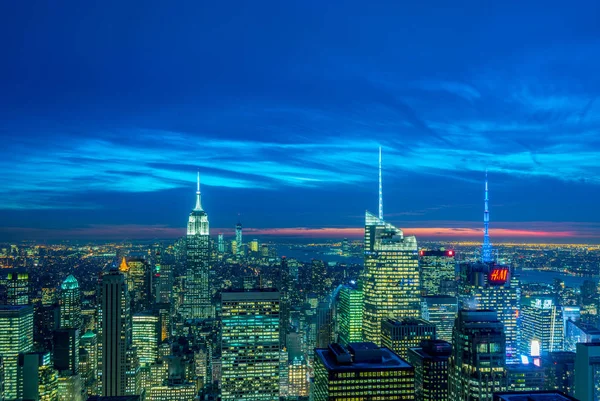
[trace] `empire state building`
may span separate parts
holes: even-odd
[[[189,216],[187,228],[186,254],[187,258],[186,289],[184,296],[185,317],[189,319],[202,318],[208,318],[213,316],[209,284],[210,256],[209,223],[207,214],[203,209],[201,204],[200,181],[199,172],[197,178],[196,204]]]

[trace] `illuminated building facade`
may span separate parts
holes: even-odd
[[[496,311],[484,310],[462,310],[458,313],[453,334],[453,351],[449,363],[449,380],[450,388],[448,400],[453,401],[475,400],[482,401],[491,401],[493,393],[507,390],[506,358],[504,326],[498,318]]]
[[[19,398],[18,374],[19,358],[19,353],[26,353],[31,351],[33,347],[33,307],[28,305],[0,305],[0,356],[2,357],[4,368],[4,377],[5,399],[10,400]]]
[[[11,269],[5,272],[2,272],[4,284],[6,288],[7,300],[8,305],[29,305],[29,275],[25,270],[17,269]]]
[[[458,303],[459,309],[481,310],[494,310],[504,326],[504,334],[506,338],[506,352],[507,360],[512,361],[518,360],[519,339],[519,329],[517,325],[517,319],[519,315],[520,301],[520,284],[518,279],[512,272],[510,267],[491,263],[461,263],[460,271]]]
[[[224,291],[221,295],[221,317],[222,324],[221,347],[221,397],[223,401],[234,400],[265,400],[263,401],[279,399],[280,345],[279,331],[280,327],[280,293],[274,290],[262,289],[247,291]]]
[[[340,290],[337,306],[338,330],[338,341],[342,346],[352,342],[362,342],[363,308],[363,298],[362,291],[356,285],[350,284],[343,286]]]
[[[525,401],[523,400],[532,401],[578,401],[576,399],[564,394],[557,391],[539,391],[535,392],[521,391],[513,391],[509,392],[502,392],[494,394],[493,401]]]
[[[576,343],[600,342],[600,330],[594,326],[580,321],[567,320],[566,326],[564,350],[567,351],[576,351]]]
[[[572,396],[574,393],[574,369],[576,356],[575,352],[559,351],[548,353],[542,357],[542,366],[545,371],[545,390],[556,390]]]
[[[253,239],[253,240],[249,242],[249,248],[250,252],[257,253],[258,253],[259,249],[259,242],[257,239]]]
[[[69,275],[61,284],[60,302],[60,327],[64,329],[70,328],[81,329],[82,325],[81,302],[81,298],[79,284],[75,277],[73,275]]]
[[[133,314],[132,321],[132,341],[133,347],[137,350],[137,354],[141,367],[144,367],[156,362],[158,355],[158,345],[160,336],[159,317],[154,313],[149,311]]]
[[[315,401],[335,401],[371,399],[375,396],[378,401],[396,400],[415,400],[414,368],[389,349],[384,347],[380,348],[373,343],[350,343],[347,348],[335,342],[327,348],[315,348],[314,381],[311,390],[311,399]]]
[[[457,289],[455,251],[451,249],[447,250],[443,248],[435,250],[429,250],[423,249],[419,251],[419,255],[421,291],[422,296],[433,296],[437,295],[456,296]]]
[[[575,392],[574,397],[581,401],[596,401],[600,400],[600,343],[580,343],[576,345],[575,380]]]
[[[218,236],[218,240],[217,245],[219,254],[220,253],[224,253],[225,251],[225,246],[224,237],[223,233],[219,233]]]
[[[147,260],[139,258],[132,258],[127,263],[129,269],[126,275],[128,284],[129,296],[131,304],[131,312],[135,313],[147,310],[151,305],[153,301],[152,290],[152,285],[153,273],[151,265]]]
[[[236,225],[235,231],[236,251],[237,254],[242,255],[243,253],[243,244],[242,229],[242,225],[239,221]]]
[[[436,327],[436,338],[444,341],[451,342],[454,324],[458,311],[458,303],[456,297],[444,296],[430,296],[422,298],[422,318],[432,324]]]
[[[309,397],[309,375],[307,362],[301,355],[288,363],[288,397]]]
[[[19,398],[25,400],[52,401],[56,401],[58,396],[58,372],[53,368],[51,358],[50,352],[29,352],[21,355],[20,360],[20,365],[22,380],[22,387]]]
[[[521,353],[525,355],[532,355],[531,343],[536,340],[539,344],[539,350],[540,354],[532,356],[539,356],[548,352],[563,351],[563,320],[561,307],[555,304],[553,299],[549,298],[532,298],[523,304],[521,309],[522,325]]]
[[[401,230],[366,211],[365,224],[364,257],[364,268],[360,282],[364,298],[363,311],[363,330],[364,339],[381,345],[381,323],[386,318],[400,319],[406,317],[420,317],[420,289],[417,242],[414,236],[405,237]]]
[[[81,383],[81,378],[79,374],[74,375],[66,373],[60,373],[58,379],[58,401],[82,401],[83,397],[83,391]]]
[[[526,358],[524,362],[507,364],[507,387],[508,391],[541,391],[545,389],[545,372],[541,364],[535,363],[530,363]]]
[[[410,348],[407,354],[407,362],[415,368],[415,401],[439,401],[448,399],[448,369],[449,359],[452,353],[452,347],[450,343],[442,340],[423,340],[418,347]]]
[[[90,330],[80,337],[80,346],[81,350],[80,355],[80,366],[79,371],[82,378],[82,384],[88,396],[96,392],[96,381],[98,365],[98,352],[97,335]]]
[[[196,388],[193,384],[178,384],[180,385],[164,386],[157,386],[151,387],[147,393],[146,401],[170,401],[174,400],[181,401],[194,401],[197,393]]]
[[[422,340],[436,340],[436,326],[422,319],[410,318],[406,318],[398,320],[386,318],[382,323],[381,334],[382,346],[389,348],[403,359],[407,358],[408,349],[414,347],[418,347]]]
[[[79,371],[79,352],[80,342],[78,329],[62,329],[54,331],[54,366],[61,374],[76,375]]]

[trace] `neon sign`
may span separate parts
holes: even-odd
[[[509,270],[506,268],[494,268],[490,271],[489,275],[489,279],[490,283],[495,284],[504,284],[508,279],[508,274]]]

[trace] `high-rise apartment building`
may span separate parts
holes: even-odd
[[[598,343],[578,343],[576,347],[575,376],[575,391],[574,397],[580,401],[596,401],[600,400],[600,342]]]
[[[74,329],[81,329],[82,325],[81,302],[81,297],[78,280],[73,275],[69,275],[61,284],[60,301],[60,328],[65,329],[73,328]]]
[[[389,348],[402,358],[406,360],[409,348],[420,346],[422,340],[436,340],[436,326],[422,319],[412,318],[404,318],[399,320],[386,318],[382,323],[381,334],[381,340],[382,346]]]
[[[453,334],[453,351],[449,364],[449,380],[450,386],[449,401],[461,401],[468,400],[491,401],[493,393],[507,390],[506,357],[504,327],[495,311],[485,310],[460,310],[457,318]]]
[[[112,270],[102,275],[101,292],[101,325],[100,335],[101,341],[102,395],[107,396],[121,396],[126,395],[127,351],[131,344],[131,326],[130,303],[127,284],[125,277],[120,271]]]
[[[482,310],[494,310],[504,326],[504,333],[506,337],[506,352],[507,360],[511,361],[518,360],[518,346],[519,334],[517,324],[517,318],[519,314],[520,300],[520,284],[518,278],[512,273],[512,269],[508,266],[504,266],[491,263],[462,263],[460,267],[459,292],[458,301],[459,309]]]
[[[365,340],[381,345],[381,322],[387,318],[400,319],[406,317],[413,317],[417,318],[421,317],[420,298],[420,290],[417,243],[415,236],[405,237],[401,230],[366,211],[365,225],[364,268],[360,281],[364,299],[363,314],[363,334]]]
[[[441,248],[434,250],[420,249],[419,254],[421,292],[422,296],[433,296],[437,295],[452,296],[456,296],[457,288],[457,280],[455,254],[455,250]]]
[[[352,342],[362,342],[363,299],[362,291],[354,284],[349,284],[343,286],[340,290],[337,305],[338,333],[338,341],[342,346]]]
[[[315,401],[338,401],[364,399],[372,399],[376,396],[379,401],[395,400],[415,400],[414,368],[388,348],[380,348],[373,343],[350,343],[347,348],[337,343],[332,344],[327,348],[315,348],[314,381],[311,390],[311,399]]]
[[[261,289],[246,291],[226,291],[221,293],[221,310],[222,324],[221,347],[221,397],[223,401],[234,400],[240,401],[249,400],[277,400],[279,396],[280,352],[280,340],[279,336],[280,324],[280,293],[274,290]]]
[[[555,304],[553,299],[549,298],[532,298],[523,303],[521,310],[522,333],[521,344],[521,353],[527,355],[532,355],[532,343],[535,341],[539,346],[539,354],[534,356],[539,356],[548,352],[563,351],[563,320],[561,307]],[[537,344],[533,352],[537,354]]]
[[[201,204],[200,179],[198,175],[196,198],[196,204],[189,216],[187,230],[187,240],[186,244],[187,266],[186,289],[184,296],[184,315],[188,318],[208,318],[213,316],[210,287],[209,288],[210,255],[209,222],[207,213],[203,209]]]
[[[452,342],[452,333],[455,321],[458,311],[458,303],[456,297],[444,296],[428,296],[422,298],[422,318],[432,324],[436,327],[436,335],[437,339],[443,340],[448,342]]]
[[[11,400],[19,398],[19,354],[30,352],[33,347],[33,307],[28,305],[0,305],[0,356],[3,360],[4,372],[5,400]]]
[[[448,400],[448,369],[449,359],[452,353],[452,347],[450,343],[442,340],[423,340],[418,347],[410,348],[407,355],[407,362],[415,368],[415,401],[439,401]]]

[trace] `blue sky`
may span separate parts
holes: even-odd
[[[481,227],[484,169],[489,168],[492,225],[509,239],[512,230],[531,230],[530,237],[596,241],[600,236],[600,218],[596,210],[600,193],[600,100],[596,100],[600,89],[600,3],[593,1],[555,2],[361,2],[357,1],[257,2],[113,2],[99,3],[29,1],[0,4],[0,32],[3,60],[0,66],[0,177],[0,239],[110,236],[124,237],[178,235],[194,202],[195,174],[200,169],[203,186],[203,203],[215,228],[233,227],[240,213],[243,225],[265,235],[270,229],[361,227],[364,209],[377,209],[377,146],[384,147],[384,210],[388,219],[406,228],[473,229]]]

